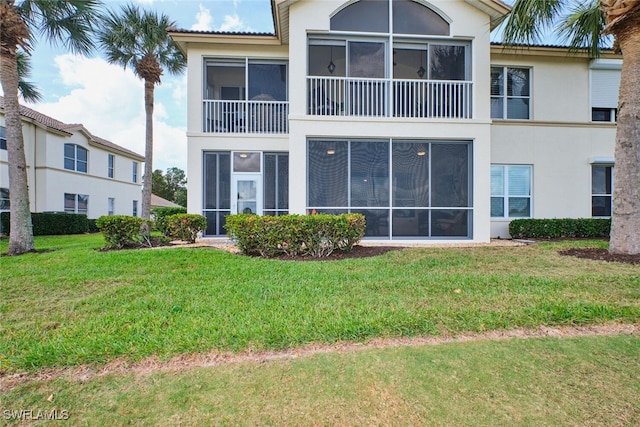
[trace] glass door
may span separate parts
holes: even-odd
[[[235,175],[232,181],[232,198],[234,199],[232,202],[232,212],[240,214],[245,213],[262,215],[262,198],[261,179],[260,175],[243,175],[245,176]]]

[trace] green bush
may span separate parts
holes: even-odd
[[[607,218],[579,218],[577,219],[566,218],[562,219],[518,219],[511,221],[509,228],[509,232],[512,238],[608,238],[610,232],[611,220]]]
[[[88,219],[88,232],[91,233],[96,233],[100,231],[97,225],[97,219]]]
[[[138,245],[145,240],[144,234],[148,227],[148,221],[139,217],[120,215],[114,215],[112,216],[101,216],[95,221],[98,227],[104,236],[108,247],[117,249],[134,246]]]
[[[203,215],[180,213],[182,214],[177,214],[166,217],[166,226],[168,233],[166,234],[170,237],[189,242],[190,243],[194,243],[199,233],[205,229],[207,225],[206,219]]]
[[[151,217],[154,221],[156,230],[160,231],[164,235],[168,235],[169,230],[167,228],[167,217],[178,214],[187,214],[187,209],[183,207],[159,207],[151,210]]]
[[[272,257],[281,255],[294,256],[306,256],[319,257],[328,256],[335,250],[349,251],[363,238],[365,229],[365,217],[360,214],[352,214],[330,215],[326,214],[308,215],[262,216],[247,214],[227,215],[225,227],[230,237],[236,241],[239,248],[244,254],[258,254],[264,257]]]
[[[32,218],[33,232],[34,236],[47,235],[58,235],[81,234],[85,233],[89,231],[89,221],[85,214],[75,214],[60,212],[46,212],[42,213],[31,213]],[[10,212],[1,212],[0,219],[3,233],[9,234],[10,228]]]

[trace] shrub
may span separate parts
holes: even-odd
[[[611,220],[607,218],[581,218],[577,219],[566,218],[562,219],[517,219],[510,222],[509,229],[510,235],[514,238],[608,238],[610,232]]]
[[[352,214],[330,215],[326,214],[308,215],[260,216],[247,214],[227,215],[225,227],[230,237],[236,241],[239,249],[246,254],[258,254],[264,257],[272,257],[281,255],[294,256],[310,256],[317,257],[328,256],[335,250],[349,251],[363,238],[365,229],[365,217],[360,214]]]
[[[199,233],[205,229],[207,225],[206,219],[203,215],[180,213],[182,214],[177,214],[166,217],[166,227],[168,231],[167,236],[192,243],[194,243]]]
[[[34,236],[45,235],[57,235],[82,234],[89,231],[89,221],[85,214],[75,214],[60,212],[44,212],[42,213],[31,213],[32,218],[33,232]],[[10,212],[2,212],[0,215],[1,228],[4,233],[9,234],[10,228]]]
[[[97,219],[88,219],[88,232],[91,233],[96,233],[100,231],[96,223],[97,221]]]
[[[143,234],[148,228],[148,221],[139,217],[121,215],[101,216],[95,221],[98,227],[104,236],[109,248],[119,248],[134,246],[139,244],[145,239]]]
[[[178,214],[187,214],[187,209],[183,207],[159,207],[151,210],[151,217],[155,222],[155,226],[156,230],[160,231],[164,235],[168,235],[167,223],[166,219],[170,216]]]

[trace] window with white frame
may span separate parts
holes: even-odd
[[[134,217],[138,216],[138,202],[137,200],[133,200],[132,207],[132,214]]]
[[[590,65],[590,87],[591,109],[591,121],[604,122],[616,122],[617,118],[617,113],[618,95],[620,84],[622,60],[614,59],[595,59]]]
[[[115,160],[115,156],[112,154],[108,154],[108,177],[110,178],[114,178],[114,172]]]
[[[66,193],[64,195],[64,212],[69,213],[87,214],[88,210],[88,203],[89,195],[76,194]]]
[[[108,198],[108,214],[109,216],[114,215],[115,211],[115,198]]]
[[[613,187],[614,167],[610,164],[594,164],[592,167],[592,217],[610,217],[612,212],[612,201]]]
[[[524,218],[531,217],[531,198],[532,167],[528,165],[491,165],[491,217],[496,218]]]
[[[80,172],[87,173],[88,167],[88,150],[78,145],[74,144],[64,144],[64,169]]]
[[[7,150],[6,129],[4,126],[3,126],[0,126],[0,149],[5,150]]]
[[[491,66],[491,117],[498,119],[530,119],[531,75],[530,68],[498,66]]]
[[[10,190],[7,188],[0,188],[0,211],[6,211],[10,210]]]
[[[137,162],[133,162],[132,165],[132,182],[137,183],[138,181],[138,164]]]

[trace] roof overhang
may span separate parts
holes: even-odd
[[[187,53],[187,44],[210,43],[222,44],[270,45],[280,45],[281,43],[277,35],[247,34],[238,35],[230,34],[207,32],[196,32],[168,31],[169,34],[186,57]]]
[[[490,16],[491,20],[490,27],[492,31],[499,23],[499,20],[511,11],[511,7],[505,3],[499,0],[465,0],[465,2],[473,6],[482,11]]]
[[[523,45],[513,46],[507,46],[500,44],[492,43],[491,48],[491,54],[522,55],[552,57],[570,57],[592,59],[586,51],[572,51],[569,47],[559,46],[527,46]],[[600,58],[607,59],[622,59],[622,55],[610,49],[605,49],[601,51]]]

